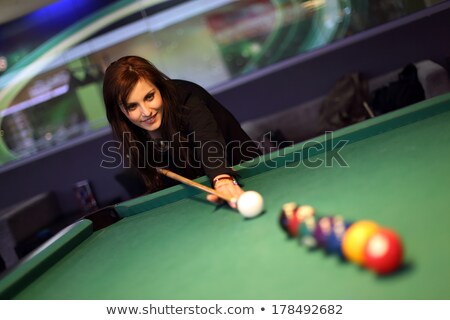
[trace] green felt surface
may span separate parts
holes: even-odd
[[[295,161],[283,166],[283,160],[303,158],[289,154],[276,161],[278,168],[268,169],[260,165],[252,169],[240,169],[246,190],[258,190],[264,197],[266,202],[264,215],[252,220],[245,220],[235,212],[224,207],[218,209],[204,200],[204,195],[180,186],[121,204],[118,209],[125,218],[107,228],[94,233],[36,280],[15,295],[16,299],[450,299],[450,226],[449,203],[450,177],[450,94],[336,133],[334,142],[347,138],[351,141],[339,152],[348,166],[333,165],[310,168]],[[403,239],[405,247],[405,266],[401,271],[389,277],[379,277],[350,263],[341,262],[336,256],[327,256],[321,250],[310,252],[292,239],[288,239],[277,223],[282,204],[292,201],[315,206],[320,214],[339,214],[350,220],[370,219],[396,230]],[[330,159],[330,153],[318,153],[308,160],[314,161]],[[304,146],[291,148],[292,153],[304,150]],[[319,137],[317,141],[332,143],[329,139]]]
[[[15,268],[0,280],[0,299],[9,299],[45,272],[69,252],[86,239],[92,234],[93,230],[91,221],[85,220],[81,220],[65,228],[51,239],[32,253]]]

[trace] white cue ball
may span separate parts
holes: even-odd
[[[238,199],[237,204],[237,208],[239,213],[246,218],[252,218],[262,213],[264,205],[264,201],[262,196],[258,192],[254,191],[245,191]]]

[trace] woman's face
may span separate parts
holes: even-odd
[[[127,100],[127,104],[125,106],[121,106],[121,110],[130,121],[137,126],[149,131],[157,131],[161,125],[163,109],[162,110],[163,101],[159,89],[150,82],[143,79],[140,79],[132,90]]]

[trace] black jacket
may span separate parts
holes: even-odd
[[[231,167],[260,155],[257,145],[242,129],[236,118],[202,87],[192,82],[181,80],[171,80],[176,87],[179,101],[182,106],[182,135],[188,138],[187,150],[189,148],[189,163],[176,161],[177,157],[173,157],[169,162],[169,169],[185,177],[192,179],[202,176],[206,174],[211,180],[217,175],[225,173],[235,175]],[[177,182],[166,180],[164,184],[169,187]]]

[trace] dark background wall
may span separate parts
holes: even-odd
[[[373,77],[404,66],[408,63],[428,59],[432,60],[446,67],[450,53],[450,12],[448,2],[441,5],[340,41],[323,48],[286,61],[237,80],[211,89],[216,98],[231,110],[240,121],[245,121],[274,113],[300,104],[326,94],[338,78],[347,73],[358,71],[369,77]],[[115,179],[115,175],[121,171],[120,169],[106,169],[99,167],[102,160],[102,144],[112,139],[109,129],[101,132],[35,158],[0,167],[0,209],[11,205],[40,193],[50,191],[55,191],[64,216],[78,211],[79,206],[73,192],[73,187],[76,182],[86,179],[90,181],[100,206],[127,199],[128,195]]]
[[[110,204],[115,201],[128,199],[128,195],[115,179],[115,175],[123,170],[119,169],[109,169],[101,168],[102,160],[106,160],[102,153],[102,147],[105,142],[113,140],[109,129],[100,132],[95,135],[87,137],[58,150],[54,150],[31,160],[25,160],[0,172],[0,202],[0,209],[9,206],[40,193],[51,191],[55,193],[64,215],[73,214],[79,211],[80,206],[73,190],[75,183],[84,180],[89,180],[100,206]]]

